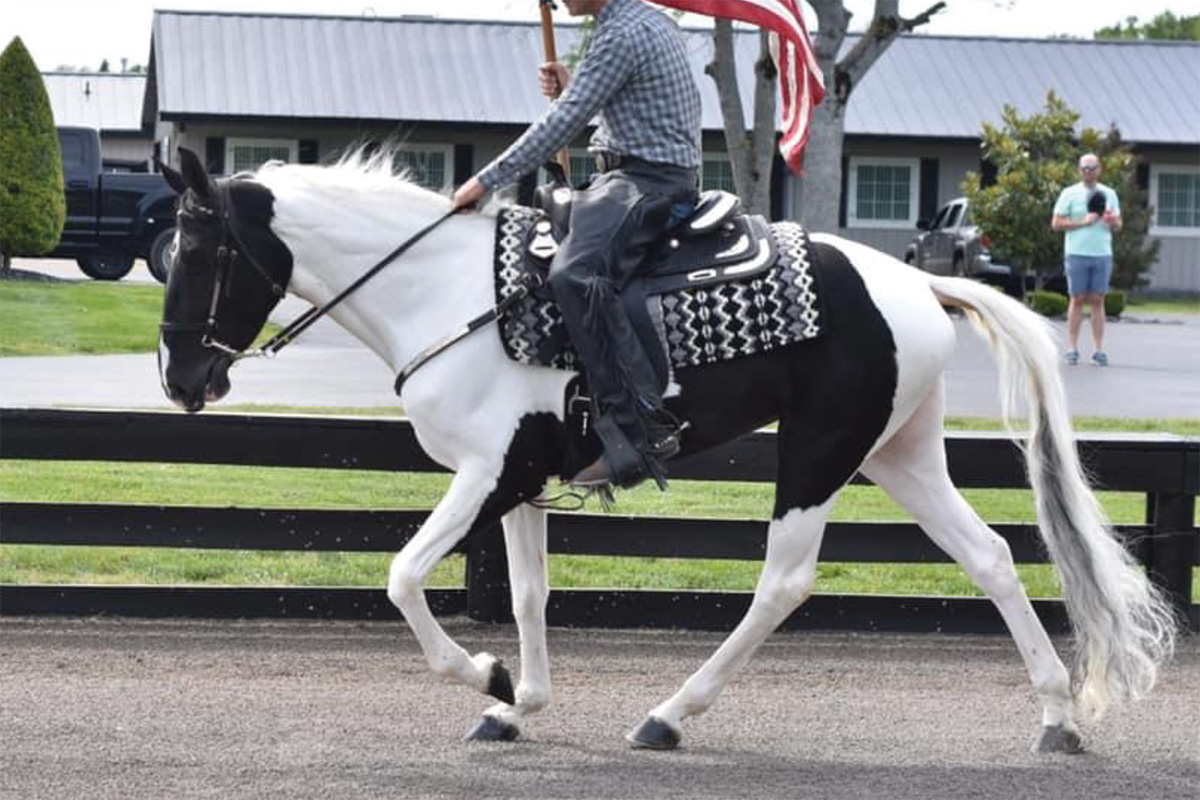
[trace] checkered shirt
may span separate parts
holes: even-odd
[[[479,173],[478,178],[488,190],[513,182],[550,159],[554,153],[572,141],[598,114],[599,121],[588,148],[591,152],[606,151],[689,168],[700,167],[701,103],[683,40],[674,21],[638,0],[610,0],[597,15],[595,28],[584,58],[564,93],[517,141]]]

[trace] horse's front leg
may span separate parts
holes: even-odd
[[[448,636],[430,611],[423,589],[426,580],[436,565],[471,529],[478,520],[488,498],[496,486],[496,474],[481,468],[464,468],[456,474],[448,491],[412,539],[394,558],[389,574],[388,597],[406,618],[435,674],[460,681],[507,703],[515,702],[508,673],[496,657],[486,652],[471,656]]]
[[[489,709],[480,723],[467,736],[468,740],[509,741],[516,739],[520,732],[520,725],[525,716],[542,710],[551,701],[551,686],[548,651],[546,641],[546,606],[549,594],[547,567],[547,515],[545,511],[522,503],[504,516],[503,522],[512,596],[512,607],[520,638],[521,676],[515,694],[516,704],[501,702]]]

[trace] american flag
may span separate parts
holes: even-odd
[[[803,150],[808,140],[813,109],[822,101],[825,91],[822,71],[815,56],[808,32],[797,4],[798,0],[651,0],[658,4],[689,12],[750,22],[770,31],[771,51],[779,74],[784,132],[780,142],[780,150],[788,167],[795,172],[799,172]]]

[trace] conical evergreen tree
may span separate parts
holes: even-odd
[[[59,241],[65,218],[65,204],[61,155],[54,121],[44,82],[33,60],[19,37],[15,37],[0,55],[0,253],[3,257],[3,270],[8,271],[12,256],[36,256],[51,251]]]

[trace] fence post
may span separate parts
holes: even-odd
[[[496,524],[474,532],[468,537],[466,558],[467,613],[471,619],[483,622],[504,623],[512,621],[510,594],[505,548],[501,526]]]
[[[1160,492],[1150,494],[1150,521],[1153,527],[1147,566],[1152,580],[1164,592],[1179,616],[1191,628],[1192,577],[1196,548],[1193,530],[1193,521],[1195,509],[1195,497],[1189,494]]]

